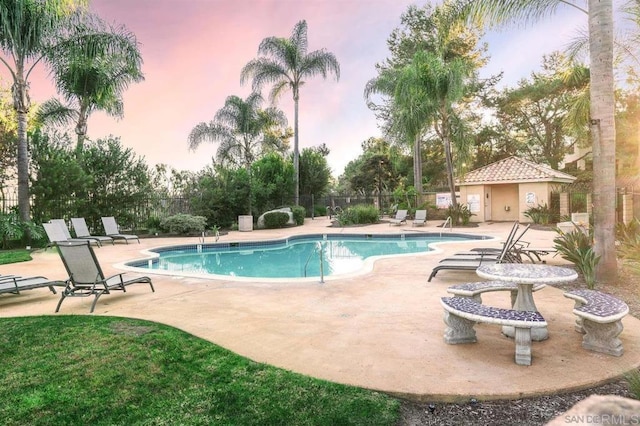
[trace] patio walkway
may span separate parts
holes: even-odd
[[[514,342],[501,334],[500,327],[484,324],[476,325],[478,344],[448,345],[443,342],[443,310],[439,302],[449,285],[480,280],[473,272],[442,271],[428,284],[427,278],[434,264],[446,254],[480,245],[500,247],[498,240],[469,243],[442,244],[440,252],[383,259],[376,262],[372,271],[360,276],[316,282],[259,283],[152,275],[157,292],[151,294],[147,286],[132,286],[126,294],[106,295],[98,302],[94,315],[122,316],[156,321],[173,326],[208,340],[254,360],[323,379],[387,392],[417,401],[458,401],[470,399],[510,399],[575,390],[600,384],[640,366],[640,320],[628,315],[623,321],[625,328],[620,337],[624,346],[623,357],[613,357],[584,350],[581,346],[581,336],[574,331],[573,301],[563,297],[562,291],[550,286],[534,294],[537,307],[547,320],[550,339],[533,343],[533,364],[527,368],[514,363]],[[53,314],[59,297],[44,289],[0,296],[0,316],[87,314],[91,300],[78,298],[65,300],[59,314]],[[259,240],[301,233],[329,233],[438,232],[438,222],[429,221],[425,227],[375,225],[343,229],[329,227],[330,221],[323,216],[294,229],[228,233],[220,241]],[[113,265],[128,259],[140,258],[142,249],[171,244],[198,242],[196,238],[142,239],[140,244],[118,244],[95,249],[106,273],[117,271]],[[41,274],[53,279],[66,277],[60,257],[50,250],[36,253],[32,262],[0,266],[0,273],[27,275]],[[486,223],[476,228],[456,229],[456,232],[477,233],[505,238],[512,223]],[[525,239],[534,246],[549,247],[556,232],[529,230]],[[484,303],[500,307],[509,307],[509,295],[503,292],[484,294]],[[567,264],[558,256],[547,260],[551,264]]]

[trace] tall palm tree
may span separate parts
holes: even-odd
[[[299,114],[299,95],[301,86],[305,83],[304,79],[318,75],[326,79],[328,74],[333,74],[337,81],[340,75],[340,67],[335,55],[322,49],[307,53],[307,22],[303,20],[295,25],[292,34],[289,38],[271,37],[263,39],[258,48],[258,54],[262,56],[252,60],[244,66],[241,72],[241,84],[252,78],[252,87],[254,91],[258,91],[266,84],[274,84],[270,93],[270,99],[274,101],[287,89],[291,90],[294,102],[294,158],[295,204],[299,205],[299,134],[298,130]]]
[[[0,47],[6,56],[0,56],[0,61],[8,70],[12,79],[12,90],[13,106],[17,114],[17,124],[18,146],[17,150],[18,198],[19,211],[21,219],[27,222],[30,218],[28,142],[27,137],[27,115],[31,106],[29,94],[29,77],[34,68],[44,56],[47,50],[51,48],[50,43],[53,34],[60,29],[62,24],[70,14],[76,10],[86,8],[88,0],[0,0]]]
[[[461,57],[456,57],[446,60],[440,52],[418,51],[409,64],[398,70],[393,68],[383,70],[379,77],[368,82],[364,92],[366,97],[375,92],[391,95],[392,101],[391,115],[394,127],[407,137],[414,150],[414,185],[417,191],[422,191],[421,155],[420,143],[424,132],[429,128],[433,128],[443,144],[445,151],[445,159],[452,206],[456,208],[456,202],[452,148],[452,128],[455,116],[454,105],[465,95],[466,79],[472,74],[473,64]]]
[[[287,123],[285,115],[281,110],[273,107],[265,109],[260,108],[263,101],[261,94],[253,92],[244,100],[237,96],[230,96],[226,99],[224,107],[217,111],[212,121],[208,123],[202,122],[196,125],[189,134],[188,141],[190,150],[195,150],[203,141],[218,141],[219,145],[216,156],[220,162],[244,167],[250,175],[251,165],[261,153],[267,151],[280,150],[282,142],[279,138],[273,138],[275,132],[271,131],[274,127],[284,127]]]
[[[558,7],[563,6],[571,7],[588,15],[590,72],[590,126],[593,150],[593,163],[599,165],[593,169],[593,193],[595,252],[601,257],[596,274],[598,279],[612,283],[617,278],[617,266],[615,245],[616,201],[615,178],[615,142],[613,52],[613,0],[587,0],[587,9],[580,6],[577,1],[561,0],[459,0],[463,14],[474,19],[483,19],[492,24],[500,24],[511,21],[535,22],[555,12]]]
[[[49,59],[58,93],[64,98],[64,102],[54,98],[43,103],[38,112],[39,119],[44,123],[63,124],[74,121],[77,138],[76,152],[81,152],[87,132],[87,122],[90,114],[97,110],[101,110],[114,117],[119,118],[123,117],[123,108],[122,95],[130,83],[139,82],[144,79],[141,69],[142,60],[135,35],[123,27],[115,27],[108,25],[95,15],[79,15],[65,40],[59,44]],[[84,47],[91,44],[95,47],[91,51]]]

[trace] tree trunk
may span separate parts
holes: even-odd
[[[613,57],[613,7],[612,0],[589,0],[589,22],[590,72],[591,77],[590,88],[590,109],[591,131],[593,146],[593,195],[595,251],[601,258],[596,271],[597,281],[605,283],[613,283],[617,276],[617,267],[615,243],[616,205],[616,183],[614,99]]]
[[[17,133],[18,138],[17,155],[18,195],[18,205],[20,218],[24,221],[30,221],[29,173],[29,165],[27,131],[27,115],[30,106],[30,102],[27,84],[23,77],[22,68],[18,67],[12,90],[13,105],[17,115],[18,124]]]
[[[87,129],[88,113],[88,107],[85,105],[81,105],[79,112],[75,130],[77,136],[76,153],[79,154],[83,151],[84,146],[84,142],[86,138]]]
[[[296,89],[294,89],[294,151],[293,155],[294,171],[295,198],[295,205],[298,206],[299,204],[299,136],[298,125],[299,97]]]
[[[421,147],[421,139],[419,134],[415,136],[414,145],[413,161],[414,173],[414,187],[418,194],[422,194],[423,190],[422,185],[422,170]]]

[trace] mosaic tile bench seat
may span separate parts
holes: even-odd
[[[500,291],[510,291],[511,302],[511,306],[514,306],[518,291],[518,286],[516,282],[494,281],[485,281],[483,282],[474,282],[451,286],[447,290],[447,292],[456,296],[471,298],[479,303],[482,303],[482,299],[481,294],[485,292]],[[544,284],[536,284],[531,288],[534,292],[542,289],[547,286]]]
[[[563,293],[565,297],[575,300],[573,313],[577,316],[575,330],[584,334],[582,345],[585,349],[620,357],[623,353],[622,343],[618,337],[623,330],[622,318],[628,314],[629,309],[626,303],[610,295],[593,290],[583,289],[578,289]]]
[[[539,312],[520,311],[486,306],[479,303],[472,298],[460,297],[442,297],[441,303],[445,311],[444,321],[447,326],[444,336],[446,344],[460,344],[477,342],[476,334],[474,327],[477,322],[511,326],[515,328],[515,362],[519,365],[531,365],[531,328],[548,326],[546,322]]]

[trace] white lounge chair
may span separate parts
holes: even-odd
[[[398,210],[396,213],[395,217],[390,219],[390,225],[401,225],[402,223],[406,223],[407,218],[408,210]]]
[[[424,226],[426,223],[427,214],[427,210],[416,210],[415,216],[413,222],[413,226]]]

